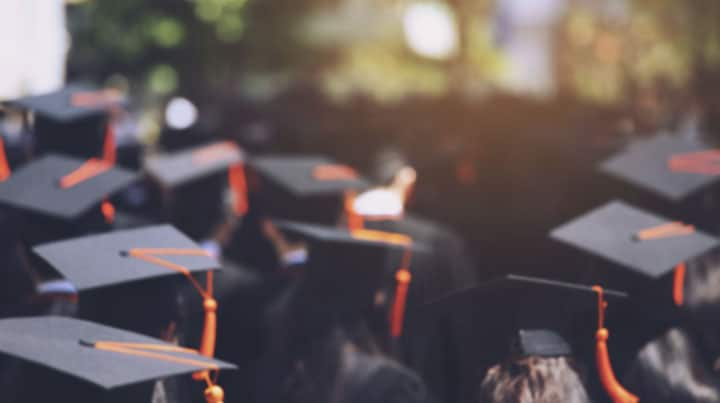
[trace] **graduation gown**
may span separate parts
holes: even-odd
[[[400,349],[403,362],[421,374],[435,397],[447,402],[468,401],[471,397],[474,381],[472,353],[468,350],[473,344],[470,325],[472,320],[467,313],[459,312],[443,317],[429,315],[414,308],[476,282],[476,271],[465,250],[463,240],[451,230],[424,218],[409,214],[398,220],[369,221],[364,225],[368,228],[400,233],[410,236],[423,249],[413,253],[410,268],[412,276],[408,294],[406,319]],[[388,265],[389,278],[393,278],[398,266]]]

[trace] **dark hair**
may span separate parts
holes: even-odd
[[[720,255],[717,249],[688,262],[687,269],[682,310],[686,313],[687,320],[682,327],[672,328],[643,346],[634,358],[626,373],[624,381],[627,387],[643,400],[658,402],[720,402],[720,381],[711,369],[713,359],[720,355],[720,327],[716,319],[720,305]]]
[[[283,294],[270,312],[271,343],[268,355],[264,358],[259,375],[259,400],[267,402],[300,403],[355,403],[426,402],[428,396],[424,385],[418,376],[381,354],[368,326],[361,319],[343,320],[336,318],[315,318],[316,312],[306,304],[299,284],[293,284]]]
[[[639,397],[641,401],[650,401],[655,403],[670,402],[701,402],[705,403],[720,402],[720,384],[704,363],[701,355],[688,332],[680,328],[672,328],[660,337],[651,342],[642,348],[629,368],[624,379],[625,386]]]
[[[582,381],[581,371],[572,358],[568,357],[553,357],[549,358],[534,356],[512,359],[489,368],[480,386],[478,401],[484,403],[553,403],[557,402],[572,403],[589,403],[590,399]]]

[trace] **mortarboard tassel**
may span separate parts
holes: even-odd
[[[201,354],[207,357],[213,357],[215,349],[217,322],[217,302],[213,296],[213,271],[208,271],[206,275],[206,288],[202,287],[187,268],[158,257],[157,255],[211,256],[208,252],[202,249],[181,249],[169,248],[153,249],[135,248],[128,251],[128,256],[143,260],[150,263],[176,271],[184,275],[203,298],[203,305],[205,312],[205,318],[200,349],[199,350]]]
[[[239,217],[244,216],[248,210],[247,182],[243,161],[232,164],[228,168],[228,181],[229,187],[233,195],[233,213]],[[228,141],[208,146],[193,152],[192,159],[193,163],[200,166],[224,159],[234,158],[240,151],[235,143]]]
[[[88,160],[75,170],[67,174],[60,179],[60,187],[65,189],[73,187],[85,181],[101,174],[112,168],[112,165],[106,161],[95,158],[92,158]],[[101,204],[101,212],[108,224],[114,223],[115,209],[111,202],[106,197]]]
[[[401,266],[396,273],[396,287],[394,299],[389,318],[390,324],[390,336],[395,344],[402,335],[408,289],[412,278],[409,268],[412,254],[412,238],[404,234],[394,233],[376,230],[358,229],[351,232],[353,238],[365,240],[379,241],[396,245],[401,245],[405,247]]]
[[[596,358],[597,368],[602,385],[614,403],[635,403],[639,402],[639,398],[628,391],[619,383],[614,373],[610,359],[607,345],[607,341],[609,337],[609,332],[604,326],[605,311],[607,304],[604,299],[603,288],[597,285],[591,288],[598,294],[598,328],[596,332]]]
[[[364,220],[362,216],[356,212],[354,206],[357,196],[356,192],[352,191],[346,191],[344,199],[344,209],[347,222],[348,230],[352,232],[358,230],[364,229]]]
[[[109,164],[113,166],[116,162],[116,149],[115,132],[114,127],[111,121],[108,121],[106,129],[105,137],[103,147],[103,151],[102,160]]]
[[[672,222],[666,224],[639,231],[634,238],[642,241],[667,238],[670,237],[687,236],[696,232],[694,226],[684,224],[680,222]],[[682,262],[675,267],[673,281],[673,300],[676,306],[682,306],[684,302],[684,288],[686,269],[686,264]]]
[[[411,281],[412,276],[408,268],[410,259],[410,250],[408,247],[404,254],[402,267],[396,272],[396,289],[394,301],[391,313],[391,335],[394,339],[398,340],[402,335],[406,302],[409,285]]]
[[[3,139],[1,134],[0,136],[0,183],[6,180],[11,176],[11,172],[5,149]]]
[[[224,399],[224,391],[217,383],[217,376],[219,369],[216,365],[202,361],[189,358],[179,357],[167,354],[172,353],[200,354],[197,350],[176,346],[161,345],[146,343],[134,343],[107,341],[98,341],[93,343],[85,342],[81,340],[80,344],[100,350],[144,357],[152,359],[201,367],[203,376],[201,379],[206,381],[207,387],[204,392],[207,403],[223,403]],[[215,373],[215,377],[211,378],[209,374],[210,370]]]
[[[683,262],[676,266],[674,271],[673,286],[673,298],[675,305],[679,307],[684,304],[684,289],[686,269],[686,264]]]
[[[240,162],[233,165],[228,168],[228,174],[229,186],[233,195],[233,211],[236,216],[240,217],[245,215],[248,210],[247,185],[246,176],[243,163]]]

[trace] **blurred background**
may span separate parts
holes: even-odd
[[[493,258],[513,264],[530,264],[543,248],[546,230],[600,202],[601,179],[595,175],[594,164],[631,138],[670,129],[680,135],[713,137],[720,121],[720,2],[709,0],[451,0],[439,1],[389,0],[2,0],[0,10],[0,100],[53,90],[67,83],[86,81],[118,88],[131,95],[130,114],[120,123],[119,136],[172,150],[218,137],[235,139],[251,152],[321,152],[368,170],[378,152],[390,148],[401,150],[416,166],[420,177],[412,210],[451,225],[465,236],[479,260]],[[21,125],[10,116],[5,116],[0,131],[10,138]]]

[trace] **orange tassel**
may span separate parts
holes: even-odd
[[[196,350],[175,346],[158,345],[146,343],[134,343],[107,341],[99,341],[91,344],[92,347],[99,350],[143,357],[156,360],[200,367],[205,369],[204,371],[197,373],[202,375],[196,380],[204,380],[207,384],[204,394],[207,403],[223,403],[224,399],[224,391],[209,374],[209,371],[213,371],[217,374],[219,369],[216,365],[198,360],[170,355],[168,353],[176,353],[199,354]]]
[[[407,298],[408,289],[412,278],[411,273],[405,268],[401,268],[396,274],[396,279],[397,283],[396,288],[395,298],[391,313],[391,336],[396,339],[400,338],[402,334],[404,322],[405,309]]]
[[[356,212],[354,208],[354,203],[356,199],[356,192],[352,191],[345,192],[344,205],[344,209],[346,217],[349,232],[360,230],[364,228],[364,221],[363,217]]]
[[[102,160],[111,165],[115,165],[116,161],[116,149],[115,134],[113,124],[108,121],[107,125],[104,143],[103,148],[103,153]]]
[[[240,162],[229,167],[228,174],[229,186],[233,194],[233,211],[236,216],[244,216],[249,209],[247,195],[247,185],[245,172],[243,164]]]
[[[673,289],[673,298],[675,305],[679,307],[683,305],[684,301],[684,287],[686,271],[686,267],[685,263],[679,263],[675,268],[674,274]]]
[[[102,202],[101,207],[101,211],[104,217],[107,224],[111,224],[114,222],[115,216],[115,209],[112,203],[106,199]]]
[[[10,177],[11,173],[10,167],[7,158],[6,154],[3,139],[1,134],[0,137],[0,183],[6,180]]]
[[[133,249],[129,251],[129,256],[143,260],[150,263],[176,271],[184,275],[203,298],[203,305],[205,313],[205,317],[200,349],[201,354],[208,357],[213,357],[216,345],[217,323],[217,302],[213,297],[213,284],[214,280],[212,271],[208,271],[206,275],[206,288],[203,288],[201,284],[193,277],[191,272],[186,267],[179,265],[158,257],[155,255],[173,255],[210,256],[206,251],[199,249],[185,249],[161,248],[159,249]],[[204,373],[197,373],[193,375],[195,379],[200,379]]]
[[[620,384],[615,375],[612,367],[607,346],[607,341],[609,336],[609,332],[604,326],[604,321],[605,309],[607,305],[603,296],[603,288],[597,285],[592,287],[594,291],[598,294],[598,329],[596,333],[596,363],[601,382],[604,388],[614,403],[637,403],[640,399],[628,391]]]

